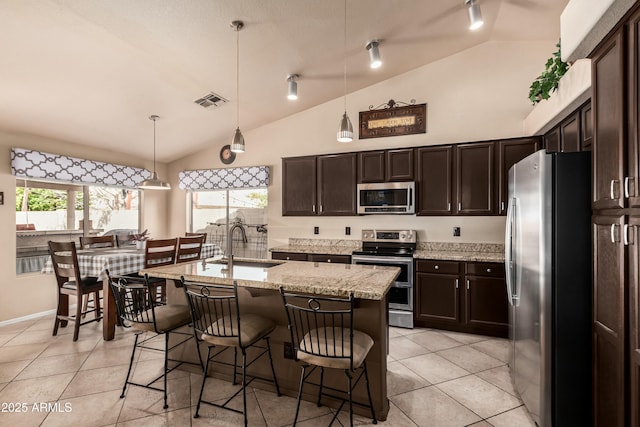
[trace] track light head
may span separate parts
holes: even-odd
[[[474,30],[478,29],[483,26],[484,21],[483,20],[481,10],[479,5],[473,0],[465,0],[465,4],[467,5],[470,24],[469,29]]]
[[[379,68],[382,64],[379,51],[379,41],[375,40],[366,43],[366,48],[369,54],[370,62],[370,68],[374,69]]]

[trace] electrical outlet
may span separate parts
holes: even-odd
[[[318,235],[319,233],[319,228],[320,227],[316,226],[314,227],[314,231],[313,231],[315,235]]]
[[[283,356],[285,359],[289,359],[294,360],[294,347],[292,343],[290,342],[284,342],[283,345],[284,352]]]
[[[351,233],[351,229],[348,225],[346,228],[345,226],[345,235],[350,235]]]
[[[453,236],[455,237],[459,237],[461,235],[461,231],[460,227],[454,227],[453,230]]]

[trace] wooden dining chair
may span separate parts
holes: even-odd
[[[151,268],[161,266],[174,264],[176,259],[178,238],[171,238],[169,239],[150,239],[146,241],[145,252],[145,268]],[[156,297],[158,302],[166,302],[166,279],[160,278],[149,278],[148,283],[150,287],[155,287],[156,291]]]
[[[113,248],[118,246],[117,236],[113,235],[107,236],[80,236],[79,239],[81,249],[104,248]]]
[[[101,320],[100,293],[103,287],[103,283],[95,277],[81,277],[78,263],[75,242],[57,242],[49,241],[48,246],[56,278],[58,290],[58,302],[56,316],[52,335],[56,337],[59,325],[66,326],[68,321],[74,321],[74,330],[73,341],[77,341],[79,333],[79,327],[87,323]],[[83,311],[83,297],[90,294],[94,295],[94,306],[91,310]],[[76,296],[76,315],[69,315],[69,296]],[[82,323],[81,319],[85,314],[95,312],[95,318]]]
[[[202,250],[203,240],[204,240],[202,235],[196,235],[198,236],[184,237],[180,237],[178,238],[176,259],[175,262],[178,263],[188,262],[201,259],[200,258]]]
[[[185,236],[187,237],[202,236],[202,240],[203,244],[205,244],[207,240],[207,233],[205,232],[185,232]]]

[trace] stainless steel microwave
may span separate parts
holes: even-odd
[[[388,182],[386,183],[379,183],[357,184],[357,190],[358,214],[415,214],[415,182]]]

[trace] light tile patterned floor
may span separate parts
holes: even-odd
[[[120,399],[120,392],[127,370],[133,338],[131,331],[118,329],[116,340],[103,342],[99,323],[82,326],[79,341],[72,342],[69,328],[62,329],[57,337],[50,336],[53,320],[51,316],[0,327],[0,411],[0,426],[163,426],[236,426],[242,424],[242,415],[203,404],[199,419],[193,418],[202,376],[183,371],[173,371],[169,377],[169,410],[162,410],[162,393],[137,387],[128,388],[126,398]],[[389,417],[381,426],[534,426],[511,384],[507,363],[509,352],[507,340],[435,330],[391,328],[390,333],[390,353],[388,359],[388,393],[390,401]],[[290,425],[295,411],[295,399],[252,388],[248,394],[249,422],[251,426],[281,427]],[[305,402],[301,408],[299,426],[327,426],[333,415],[332,409]],[[143,361],[135,372],[136,379],[152,378],[162,367],[162,357],[151,352],[140,355],[139,360]],[[212,378],[207,383],[205,395],[223,398],[236,391],[230,383]],[[33,411],[33,402],[51,402],[56,410]],[[341,412],[335,425],[348,425],[348,414]],[[27,403],[26,412],[15,412],[15,403]],[[368,425],[370,420],[356,416],[357,425]]]

